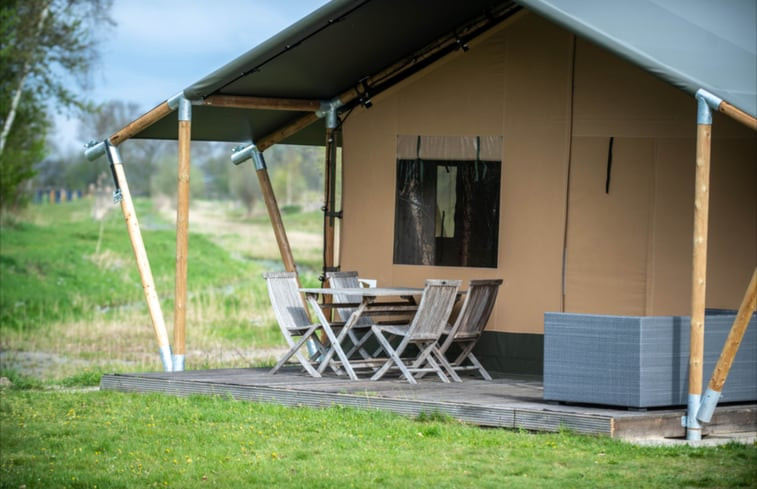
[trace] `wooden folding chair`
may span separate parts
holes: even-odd
[[[357,288],[361,287],[358,277],[358,272],[354,271],[341,271],[339,272],[327,272],[326,275],[330,287],[334,289],[351,288]],[[332,296],[335,304],[342,303],[360,304],[362,297],[339,294],[333,294]],[[341,321],[346,322],[357,307],[344,307],[335,309]],[[369,316],[363,314],[358,321],[358,325],[370,325],[373,323]]]
[[[477,370],[485,380],[493,380],[474,355],[472,350],[480,337],[490,317],[497,295],[499,287],[503,282],[500,278],[493,280],[472,280],[456,321],[438,348],[439,352],[447,358],[451,366],[456,371]],[[449,360],[448,354],[450,349],[455,344],[460,350],[453,360]]]
[[[373,324],[371,329],[388,357],[383,365],[376,371],[370,380],[378,380],[392,368],[398,369],[411,385],[417,383],[414,374],[435,373],[447,384],[449,380],[442,369],[442,366],[455,381],[461,381],[445,358],[438,350],[437,343],[446,325],[455,302],[458,288],[461,282],[457,280],[427,280],[418,309],[409,326],[398,326]],[[392,347],[387,335],[403,338],[396,348]],[[417,346],[417,354],[403,357],[411,345]]]
[[[336,338],[327,320],[321,313],[317,311],[318,322],[312,324],[299,292],[296,272],[275,272],[263,274],[266,281],[272,306],[281,331],[287,343],[290,348],[279,360],[271,371],[274,375],[293,355],[311,376],[321,377],[320,373],[314,368],[329,349],[318,339],[317,330],[323,330],[331,343],[330,347],[336,349],[337,356],[345,363],[345,368],[352,378],[354,374],[345,359],[344,354],[336,343]],[[312,340],[317,350],[307,357],[299,351],[308,340]],[[294,337],[299,337],[298,341],[294,341]]]
[[[372,357],[362,346],[371,334],[369,327],[375,323],[370,316],[363,314],[353,327],[363,332],[362,338],[358,339],[355,334],[355,330],[351,330],[347,333],[354,347],[345,354],[349,357],[357,350],[365,360]],[[341,271],[337,272],[326,272],[326,278],[328,279],[329,287],[334,289],[351,288],[357,288],[361,287],[358,277],[358,272],[354,271]],[[361,297],[341,294],[333,294],[332,297],[335,305],[341,303],[359,304],[361,301]],[[339,318],[343,323],[347,322],[352,314],[356,311],[357,307],[343,307],[335,309]]]

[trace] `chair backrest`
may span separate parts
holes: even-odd
[[[463,305],[453,328],[452,333],[455,339],[474,338],[480,336],[488,321],[492,311],[497,295],[499,287],[503,282],[500,278],[491,280],[471,280]]]
[[[310,320],[298,289],[297,275],[293,272],[272,272],[263,274],[267,284],[270,300],[277,320],[282,331],[288,335],[288,329],[303,326],[310,324]]]
[[[410,341],[419,340],[433,340],[438,339],[447,323],[455,302],[458,288],[462,282],[458,280],[427,280],[418,308],[406,336]]]
[[[334,289],[341,288],[359,288],[360,284],[358,278],[358,272],[354,271],[342,271],[338,272],[327,272],[326,276],[329,282],[329,286]],[[333,294],[333,303],[361,303],[361,297],[357,296],[351,296],[343,294]],[[340,319],[345,322],[349,319],[350,315],[355,311],[355,308],[337,308],[337,313]],[[360,321],[370,323],[370,319],[361,317]]]

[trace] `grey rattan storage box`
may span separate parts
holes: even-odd
[[[544,329],[544,400],[610,405],[639,408],[686,405],[688,394],[689,317],[656,317],[612,316],[559,313],[546,313]],[[753,315],[723,390],[719,403],[757,400],[757,317]],[[707,314],[705,322],[704,387],[705,389],[735,317],[735,313],[714,312]]]

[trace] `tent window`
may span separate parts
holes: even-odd
[[[409,155],[398,147],[395,220],[394,264],[478,267],[497,267],[501,161],[480,160],[480,151],[473,149],[472,159],[462,158],[458,151],[446,151],[458,157],[454,159],[434,159],[422,158],[424,152],[417,149],[415,158],[402,158]],[[480,147],[480,141],[474,138],[474,143]],[[437,148],[437,156],[445,156],[438,153],[444,149]],[[424,140],[416,137],[418,143],[422,144]],[[426,155],[433,152],[426,149]]]

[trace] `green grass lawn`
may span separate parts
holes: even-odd
[[[5,328],[34,328],[56,321],[93,318],[96,312],[143,302],[141,281],[135,265],[130,243],[120,211],[110,212],[102,223],[89,218],[89,203],[83,200],[62,205],[40,206],[33,210],[32,219],[4,227],[0,241],[0,324]],[[255,262],[236,260],[204,235],[195,233],[190,236],[188,279],[191,293],[238,283],[260,275],[261,269]],[[169,308],[172,304],[175,267],[175,231],[166,223],[162,223],[151,211],[146,202],[140,202],[138,214],[158,229],[144,229],[143,235],[157,289]]]
[[[757,485],[757,448],[734,444],[712,448],[675,447],[639,447],[602,437],[581,436],[568,433],[542,434],[472,427],[433,415],[418,421],[387,413],[334,407],[324,409],[290,408],[211,397],[182,398],[109,392],[71,393],[5,390],[0,395],[0,488],[92,488],[171,487],[381,488],[424,487],[451,488],[475,487],[494,488],[745,488]]]

